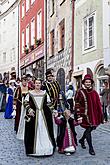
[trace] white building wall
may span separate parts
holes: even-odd
[[[0,34],[1,38],[0,41],[0,73],[8,72],[8,71],[10,72],[12,67],[15,67],[16,72],[17,71],[18,59],[18,7],[13,8],[10,12],[6,11],[5,9],[11,8],[10,7],[15,0],[10,0],[9,3],[4,3],[2,6],[2,12],[0,16]],[[3,60],[3,55],[6,51],[6,61]],[[4,15],[3,11],[8,13],[4,16],[2,15]]]
[[[104,66],[105,68],[109,66],[107,65],[110,65],[110,0],[107,0],[103,1],[103,42],[104,56]]]

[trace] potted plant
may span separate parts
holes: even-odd
[[[30,49],[31,51],[34,50],[34,45],[30,45]]]
[[[29,47],[28,49],[27,45],[25,45],[24,50],[24,51],[27,55],[29,52]]]
[[[36,39],[35,41],[37,48],[41,43],[41,39]]]

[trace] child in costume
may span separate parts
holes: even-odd
[[[76,137],[75,126],[80,124],[81,122],[81,118],[76,121],[74,119],[74,115],[70,113],[72,112],[66,108],[65,111],[62,106],[63,105],[64,105],[63,99],[60,94],[58,108],[58,112],[55,113],[54,116],[55,123],[58,125],[57,140],[58,152],[61,153],[65,153],[66,155],[70,155],[76,151],[77,139]],[[69,104],[64,104],[67,105]]]

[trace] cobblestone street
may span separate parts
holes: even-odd
[[[23,142],[16,139],[16,136],[14,130],[13,132],[14,123],[14,119],[9,119],[7,120],[3,118],[3,113],[0,113],[0,165],[46,165],[59,165],[57,164],[64,165],[109,165],[110,163],[110,131],[109,126],[110,128],[110,123],[106,123],[106,124],[100,126],[97,130],[93,132],[93,139],[94,147],[96,154],[97,155],[93,156],[89,155],[88,150],[89,149],[85,150],[81,149],[80,144],[77,148],[77,150],[75,154],[71,156],[67,156],[58,154],[57,151],[55,152],[54,156],[44,158],[40,158],[28,157],[25,155],[25,151],[24,149]],[[82,129],[79,127],[77,127],[78,139],[79,139],[82,132]]]

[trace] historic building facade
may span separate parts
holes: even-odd
[[[107,60],[108,55],[110,57],[110,9],[110,5],[109,0],[105,1],[101,0],[93,1],[95,0],[77,0],[75,3],[75,20],[74,45],[74,65],[73,80],[75,83],[76,88],[78,88],[81,86],[81,82],[84,75],[85,74],[89,73],[90,74],[94,77],[95,81],[95,86],[99,94],[102,88],[104,80],[108,80],[108,77],[105,73],[105,68],[106,62],[109,61],[110,63],[110,58]]]
[[[10,1],[12,0],[4,0],[0,1],[0,72],[3,78],[4,76],[8,77],[12,72],[16,72],[18,75],[18,1],[16,0]]]
[[[21,71],[21,75],[25,74],[29,74],[33,75],[37,77],[43,78],[44,76],[44,0],[21,0],[20,3],[20,61]]]
[[[72,66],[73,59],[72,61],[73,56],[72,43],[73,36],[72,35],[72,28],[74,21],[73,13],[74,7],[74,0],[73,1],[63,0],[51,0],[53,1],[47,0],[47,68],[52,68],[54,69],[57,80],[59,81],[62,89],[63,90],[65,91],[65,86],[68,81],[70,81],[71,73],[73,65]]]

